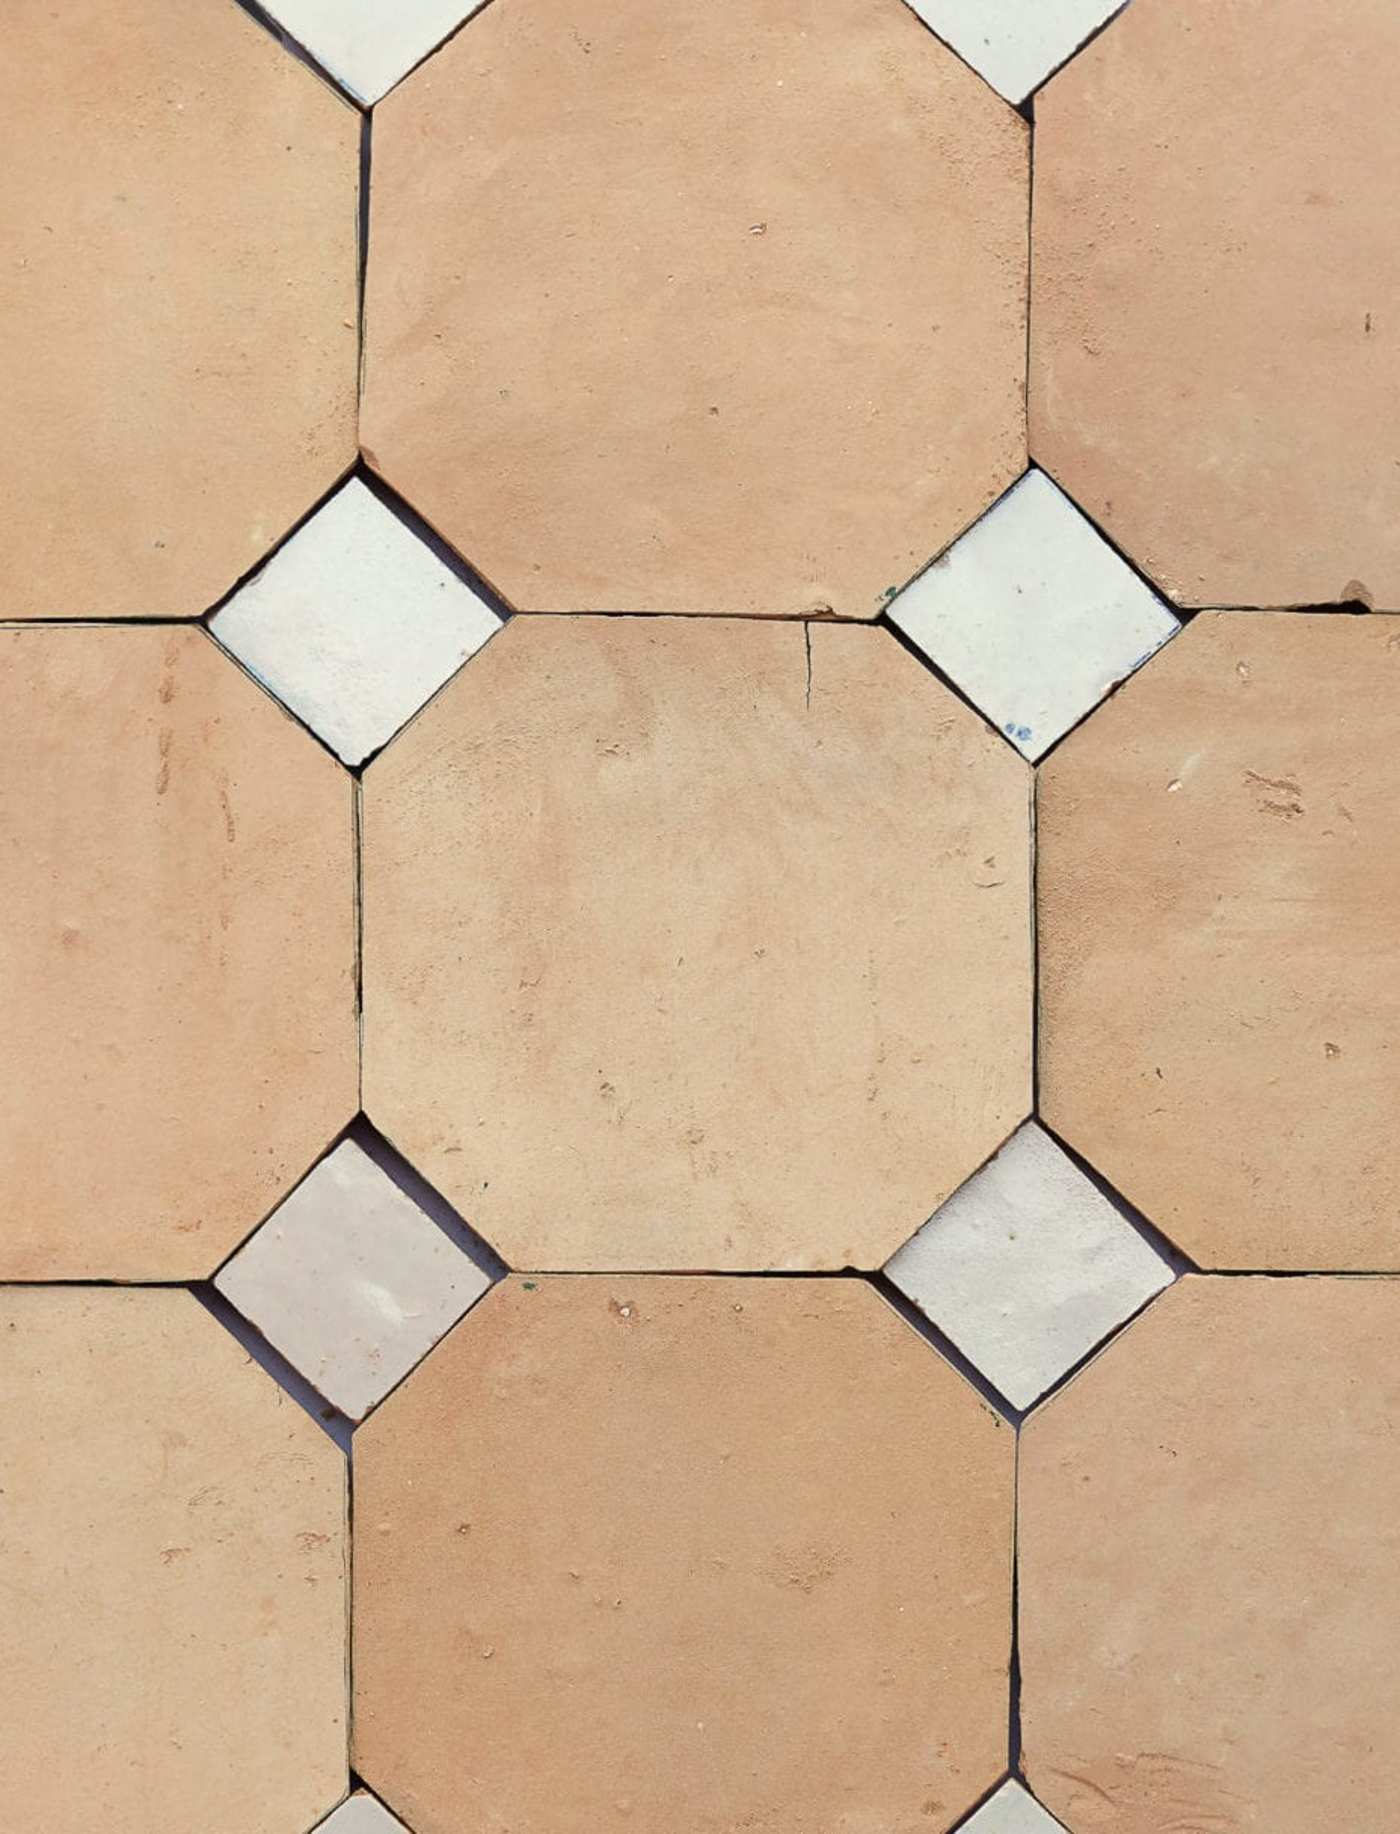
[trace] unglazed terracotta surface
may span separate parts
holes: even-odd
[[[46,627],[0,631],[0,830],[7,919],[0,931],[0,1188],[0,1279],[172,1279],[206,1276],[279,1199],[356,1110],[353,784],[199,629]]]
[[[513,1266],[531,1268],[805,1268],[879,1265],[1024,1117],[1030,1105],[1029,775],[1018,757],[879,630],[677,619],[536,619],[513,621],[369,769],[364,780],[365,1106],[371,1118]]]
[[[0,1724],[0,1821],[20,1834],[192,1834],[287,1834],[317,1821],[346,1789],[346,1473],[342,1454],[184,1291],[9,1287],[0,1296]]]
[[[1400,11],[1391,0],[1136,0],[1037,97],[1030,408],[1032,455],[1182,605],[1295,605],[1357,599],[1400,609],[1400,477],[1393,430],[1400,413],[1400,247],[1386,173],[1400,165]]]
[[[1394,954],[1396,775],[1390,764],[1400,732],[1400,626],[1385,618],[1206,613],[1064,744],[1039,775],[1040,1107],[1048,1123],[1196,1261],[1210,1267],[1381,1271],[1400,1267],[1400,1157],[1393,1123],[1400,1081],[1393,1045],[1400,1009]]]
[[[1025,1764],[1032,1787],[1076,1834],[1164,1834],[1164,1830],[1263,1830],[1283,1834],[1400,1826],[1391,1705],[1400,1686],[1400,1615],[1393,1580],[1400,1544],[1400,1465],[1393,1347],[1400,1322],[1400,1286],[1395,1281],[1216,1279],[1187,1276],[1024,1426],[1019,1471],[1019,1622]]]
[[[1013,1443],[1011,1429],[864,1282],[579,1277],[508,1282],[487,1296],[359,1433],[356,1450],[355,1767],[419,1834],[486,1828],[548,1834],[621,1827],[804,1834],[819,1827],[941,1834],[994,1782],[1005,1761]]]
[[[231,0],[8,0],[0,75],[0,245],[0,386],[6,433],[0,452],[0,500],[7,508],[0,616],[30,618],[198,616],[258,561],[355,458],[359,122],[353,110]]]
[[[895,0],[709,0],[704,6],[656,6],[653,0],[540,0],[488,7],[376,110],[367,293],[363,443],[370,462],[519,609],[841,615],[866,618],[1012,483],[1026,462],[1023,395],[1028,181],[1026,125]]]

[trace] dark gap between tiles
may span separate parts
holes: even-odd
[[[201,1305],[245,1350],[249,1358],[267,1373],[284,1393],[306,1413],[350,1459],[352,1423],[320,1395],[223,1296],[209,1281],[190,1285],[188,1290]]]
[[[940,34],[936,27],[911,4],[911,0],[901,0],[905,8],[930,38],[972,73],[1003,105],[1014,109],[1016,105],[1009,102],[988,80],[981,72],[977,70],[959,50]]]
[[[892,1309],[964,1377],[986,1403],[1018,1432],[1027,1411],[1015,1408],[940,1329],[881,1271],[857,1275],[876,1290]]]
[[[967,708],[987,730],[991,732],[1019,758],[1023,756],[1010,740],[966,694],[952,678],[891,620],[886,610],[871,624],[871,628],[884,631],[926,671],[934,677],[950,694]],[[1027,769],[1034,769],[1027,760]]]
[[[290,34],[282,24],[271,16],[257,0],[234,0],[235,4],[290,55],[309,68],[349,106],[359,113],[366,113],[366,105],[347,91],[327,69],[319,62],[311,51]]]
[[[1103,1176],[1101,1172],[1037,1113],[1036,1122],[1056,1143],[1071,1161],[1110,1204],[1124,1221],[1141,1237],[1168,1266],[1175,1277],[1188,1273],[1201,1271],[1195,1262],[1172,1242],[1170,1238],[1147,1217],[1137,1209]]]
[[[1010,1770],[1019,1780],[1022,1775],[1022,1760],[1023,1748],[1021,1714],[1022,1702],[1022,1679],[1019,1634],[1020,1602],[1019,1592],[1020,1524],[1019,1498],[1021,1437],[1018,1429],[1013,1470],[1011,1613],[1011,1638],[1009,1668],[1008,1759]]]
[[[450,42],[493,4],[493,0],[484,0],[478,5],[418,59],[385,93],[390,95],[403,83]],[[386,99],[380,96],[379,101]]]
[[[369,248],[370,192],[372,176],[372,115],[367,111],[362,114],[359,145],[357,221],[358,264],[357,273],[357,385],[359,400],[363,399],[365,344],[365,305]]]
[[[361,1117],[363,1113],[364,1051],[364,983],[363,960],[364,951],[363,792],[361,779],[357,775],[353,780],[353,814],[354,1000],[357,1052],[356,1067],[356,1097]]]
[[[263,571],[273,559],[357,472],[360,462],[357,458],[344,467],[331,483],[267,550],[258,557],[219,598],[195,619],[187,620],[204,624],[207,628],[220,611],[238,594],[247,583]]]
[[[1013,1778],[1009,1772],[1002,1775],[987,1791],[982,1794],[965,1814],[959,1818],[948,1834],[961,1834],[962,1830],[969,1829],[974,1819],[1003,1786]]]
[[[480,1235],[362,1112],[351,1124],[346,1134],[427,1217],[494,1283],[502,1279],[510,1270],[486,1239]]]

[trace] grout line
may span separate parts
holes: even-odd
[[[489,1242],[484,1238],[365,1114],[362,1110],[350,1127],[348,1135],[403,1194],[495,1284],[511,1271]]]
[[[246,1351],[249,1359],[260,1367],[319,1427],[349,1458],[352,1423],[323,1397],[210,1282],[197,1282],[187,1288],[194,1298]]]
[[[470,24],[490,7],[494,0],[480,0],[450,30],[419,57],[375,102],[376,107],[410,78],[430,59],[438,54]]]
[[[321,63],[310,49],[294,36],[256,0],[234,0],[234,4],[296,60],[306,66],[341,100],[358,113],[367,114],[367,105],[354,95]]]
[[[278,1194],[275,1200],[220,1261],[208,1277],[208,1283],[212,1284],[241,1250],[281,1206],[306,1180],[316,1169],[350,1134],[355,1117],[341,1127],[294,1181]]]
[[[883,1271],[861,1275],[918,1335],[923,1338],[973,1387],[984,1402],[1019,1434],[1019,1427],[1027,1411],[1015,1407],[962,1352],[902,1291]]]
[[[1134,1231],[1170,1268],[1174,1276],[1202,1271],[1192,1258],[1178,1248],[1169,1236],[1138,1209],[1072,1144],[1041,1116],[1037,1099],[1036,1122]]]
[[[353,947],[354,1000],[356,1040],[356,1098],[359,1114],[363,1114],[364,1089],[364,928],[363,865],[363,783],[359,775],[352,773]]]
[[[974,1819],[1007,1782],[1014,1780],[1010,1773],[1003,1773],[990,1788],[980,1795],[970,1808],[953,1825],[948,1834],[963,1834],[963,1830],[970,1830],[970,1825]]]
[[[1026,99],[1027,103],[1033,103],[1036,97],[1064,68],[1090,46],[1126,9],[1131,0],[1121,0],[1100,23],[1075,43],[1071,49],[1040,81]]]
[[[370,197],[372,177],[372,115],[368,110],[362,115],[359,149],[357,208],[357,357],[356,438],[358,451],[359,413],[364,395],[364,378],[366,343],[366,306],[370,221]]]
[[[1011,1620],[1011,1631],[1008,1676],[1009,1710],[1008,1729],[1009,1769],[1019,1780],[1023,1775],[1022,1696],[1022,1677],[1020,1647],[1020,1477],[1021,1437],[1018,1430],[1014,1451],[1012,1515]]]

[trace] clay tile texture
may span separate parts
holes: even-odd
[[[1400,1011],[1394,966],[1393,867],[1400,642],[1389,620],[1321,614],[1205,613],[1060,748],[1040,773],[1037,822],[1040,970],[1040,1099],[1045,1120],[1187,1254],[1208,1267],[1379,1271],[1400,1268],[1400,1151],[1393,1128],[1400,1078],[1393,1047]]]
[[[1400,1827],[1392,1706],[1400,1683],[1400,1617],[1395,1588],[1400,1471],[1395,1455],[1394,1345],[1400,1324],[1400,1287],[1394,1280],[1190,1278],[1172,1289],[1023,1428],[1018,1484],[1019,1639],[1025,1771],[1039,1798],[1077,1834],[1165,1834],[1165,1830],[1265,1830],[1278,1834]]]
[[[1393,428],[1400,413],[1400,253],[1390,188],[1377,177],[1400,164],[1400,11],[1391,0],[1136,0],[1036,97],[1030,436],[1033,455],[1163,589],[1182,605],[1288,606],[1357,599],[1400,609],[1400,479]]]
[[[538,0],[488,7],[376,108],[367,291],[363,441],[367,458],[517,609],[875,616],[890,595],[973,520],[1023,471],[1028,164],[1027,124],[896,0],[718,0],[688,8],[638,0]]]
[[[721,1834],[740,1827],[790,1834],[825,1826],[942,1834],[995,1783],[1006,1762],[1013,1432],[863,1281],[577,1277],[509,1282],[491,1292],[361,1430],[356,1440],[355,1769],[418,1834],[510,1827],[546,1834],[629,1827]]]
[[[1030,1106],[1029,770],[1010,748],[879,629],[696,619],[514,619],[368,769],[364,779],[364,1101],[370,1117],[514,1267],[561,1270],[878,1267],[1023,1119]]]
[[[309,508],[356,456],[358,117],[353,108],[231,0],[9,0],[0,73],[0,241],[7,252],[0,287],[0,397],[5,401],[0,497],[7,509],[0,617],[196,616],[211,607]]]
[[[311,1419],[293,1405],[187,1292],[47,1287],[0,1290],[0,1473],[0,1722],[0,1822],[8,1828],[69,1834],[97,1827],[111,1834],[285,1834],[308,1827],[333,1807],[347,1786],[347,1486],[345,1458]]]
[[[9,1195],[0,1232],[0,1278],[162,1280],[204,1277],[247,1235],[356,1112],[353,782],[197,628],[48,628],[0,631],[0,824],[7,919],[0,936],[0,1026],[8,1072],[0,1082],[0,1183]]]

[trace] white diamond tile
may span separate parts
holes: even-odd
[[[363,102],[374,103],[481,5],[484,0],[262,0],[264,9],[346,89]]]
[[[315,1389],[352,1420],[358,1420],[388,1392],[489,1287],[489,1277],[354,1143],[346,1140],[322,1161],[222,1269],[214,1284]]]
[[[1034,469],[890,604],[889,617],[1030,760],[1036,759],[1181,628],[1174,616],[1045,474]]]
[[[359,480],[351,480],[304,525],[210,622],[216,638],[348,764],[357,764],[382,746],[501,624],[488,606]]]
[[[407,1834],[405,1826],[374,1797],[364,1792],[358,1792],[343,1803],[323,1822],[318,1825],[315,1834]]]
[[[1034,1121],[1021,1128],[992,1160],[961,1187],[887,1264],[887,1275],[1013,1405],[1024,1409],[1174,1277],[1168,1265]]]
[[[914,9],[933,30],[1010,102],[1020,103],[1122,6],[1123,0],[911,0]]]
[[[960,1827],[958,1834],[1064,1834],[1063,1824],[1053,1817],[1016,1781],[1010,1779]]]

